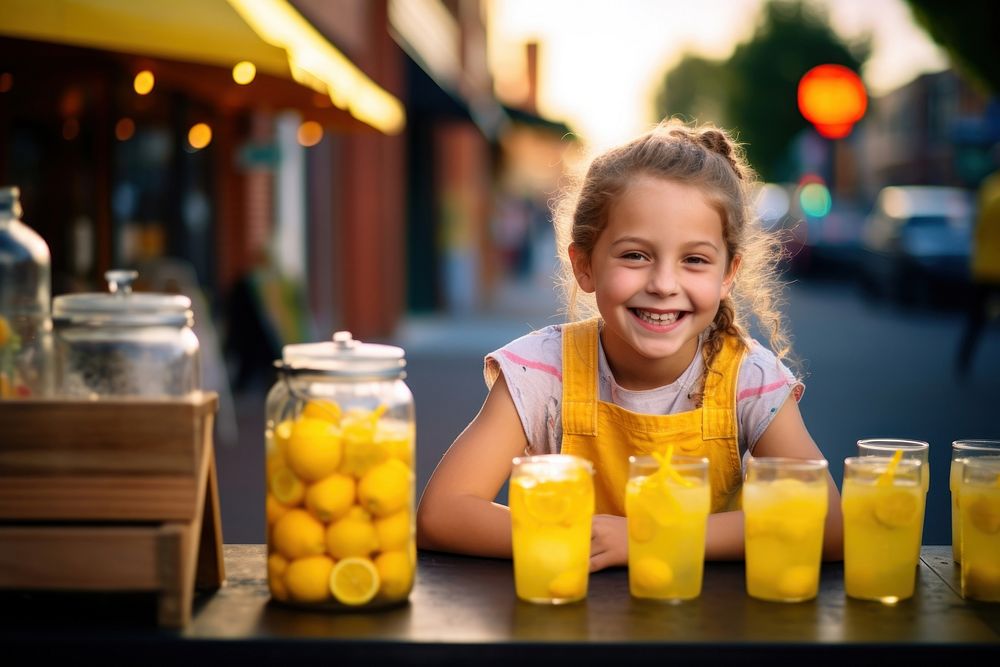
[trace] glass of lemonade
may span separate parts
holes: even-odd
[[[929,489],[929,444],[924,441],[905,439],[877,438],[879,439],[864,439],[857,442],[859,456],[873,456],[892,457],[897,450],[901,450],[903,459],[913,458],[922,461],[921,475],[923,489],[926,495]],[[926,502],[921,504],[919,520],[920,530],[915,541],[914,548],[918,557],[923,542],[922,537]]]
[[[961,588],[963,597],[983,601],[1000,602],[1000,455],[967,458],[962,464],[960,521],[961,525]]]
[[[844,571],[845,591],[848,596],[891,604],[912,597],[914,591],[918,553],[913,546],[919,539],[925,496],[922,479],[922,461],[915,459],[892,458],[879,456],[845,458],[842,503],[844,526]]]
[[[755,598],[772,601],[794,602],[812,599],[817,595],[825,520],[828,508],[827,460],[811,460],[776,457],[750,458],[747,464],[743,493],[743,506],[745,519],[746,583],[748,594]]]
[[[513,559],[516,594],[522,600],[542,604],[563,604],[586,598],[589,575],[591,528],[594,509],[593,466],[589,461],[575,456],[558,454],[514,458],[509,487],[509,498],[512,523]]]
[[[628,564],[630,592],[634,597],[675,602],[696,598],[700,595],[702,585],[707,519],[710,509],[710,491],[707,458],[675,456],[669,451],[664,455],[629,457],[630,469],[626,492],[626,512],[628,527]]]
[[[952,537],[953,557],[956,563],[961,563],[961,533],[960,504],[961,484],[964,460],[973,457],[996,455],[1000,455],[1000,440],[966,439],[952,442],[952,455],[949,485],[952,503]]]

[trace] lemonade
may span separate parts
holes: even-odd
[[[962,549],[961,574],[962,597],[991,602],[1000,602],[1000,456],[983,456],[965,459],[961,484],[961,508],[960,512]]]
[[[845,593],[851,597],[893,603],[911,597],[914,591],[918,549],[914,549],[920,538],[920,528],[925,498],[922,482],[922,462],[918,460],[870,456],[846,458],[842,499],[844,523],[844,561]]]
[[[781,458],[753,458],[748,464],[743,493],[745,532],[746,585],[749,596],[765,600],[791,602],[813,599],[817,594],[825,518],[828,510],[828,496],[826,476],[827,463],[823,460],[805,460]]]
[[[630,457],[630,477],[626,489],[626,512],[628,524],[628,560],[630,593],[635,597],[671,601],[694,599],[701,593],[707,520],[710,509],[710,493],[707,458],[676,457],[666,454],[655,457]]]
[[[1000,455],[1000,440],[957,440],[952,443],[952,459],[949,483],[949,488],[951,495],[952,515],[952,543],[953,557],[956,563],[961,563],[961,523],[960,508],[961,484],[964,460],[973,457],[995,455]]]
[[[857,442],[859,456],[869,456],[892,457],[898,451],[902,451],[902,459],[914,459],[922,462],[921,477],[921,483],[925,496],[929,489],[930,472],[929,465],[929,444],[925,441],[901,439],[864,439]],[[922,541],[922,536],[926,501],[921,504],[919,520],[920,529],[918,533],[914,548],[918,559]]]
[[[594,495],[591,463],[577,457],[566,455],[545,455],[515,458],[509,486],[509,495],[512,524],[513,558],[516,594],[520,599],[537,603],[562,604],[586,597],[589,573],[591,525],[594,508]]]
[[[961,546],[961,519],[960,508],[961,484],[964,462],[962,458],[952,458],[949,480],[949,487],[951,498],[952,547],[953,559],[956,563],[960,563],[962,551]]]
[[[383,406],[370,411],[355,407],[344,411],[335,400],[306,402],[295,418],[281,420],[266,431],[267,456],[268,578],[271,595],[280,601],[330,608],[368,606],[398,602],[407,599],[415,578],[416,555],[413,522],[414,475],[412,467],[413,425],[390,417]]]

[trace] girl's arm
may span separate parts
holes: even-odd
[[[761,457],[781,457],[818,459],[825,458],[811,437],[804,423],[796,401],[790,398],[783,405],[759,439],[754,449],[754,455]],[[843,556],[843,524],[840,497],[840,493],[828,469],[827,475],[829,506],[825,525],[823,555],[824,560],[840,560]]]
[[[523,455],[528,443],[512,399],[502,374],[496,380],[479,413],[453,443],[437,466],[423,492],[417,511],[417,541],[418,547],[481,556],[510,558],[512,554],[510,513],[508,507],[492,502],[511,472],[512,458]]]

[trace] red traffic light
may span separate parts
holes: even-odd
[[[822,136],[833,139],[847,136],[856,122],[862,118],[867,107],[867,95],[863,83],[856,73],[842,65],[824,64],[811,69],[800,79],[798,90],[798,107],[803,116],[813,124]]]

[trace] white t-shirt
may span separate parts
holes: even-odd
[[[562,353],[562,325],[552,325],[523,336],[486,356],[483,372],[489,387],[502,372],[519,415],[529,445],[528,454],[558,453],[561,447]],[[751,453],[757,441],[790,394],[799,401],[805,387],[772,352],[755,340],[751,340],[750,348],[742,360],[737,381],[737,408],[738,440],[741,454]],[[612,375],[603,350],[599,343],[599,399],[637,413],[663,415],[685,412],[697,408],[689,393],[697,390],[704,363],[700,352],[676,381],[668,385],[650,390],[632,391],[619,386]]]

